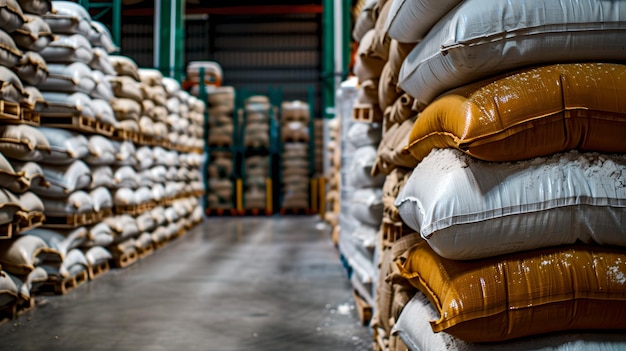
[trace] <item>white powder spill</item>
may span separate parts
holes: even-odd
[[[337,309],[337,313],[341,315],[346,315],[350,314],[351,308],[349,304],[347,303],[343,303],[345,304],[338,305]]]
[[[619,266],[612,266],[608,267],[608,273],[612,281],[623,285],[624,284],[626,283],[626,275],[621,271]]]

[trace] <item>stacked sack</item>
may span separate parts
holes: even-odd
[[[625,108],[620,97],[626,86],[625,66],[606,62],[624,60],[621,45],[626,27],[622,19],[626,8],[618,3],[592,0],[521,2],[467,0],[423,4],[417,1],[393,1],[383,32],[398,43],[397,47],[415,46],[403,61],[397,80],[402,103],[418,114],[401,146],[380,148],[377,170],[387,173],[389,164],[407,169],[394,204],[403,222],[418,233],[401,236],[392,245],[388,259],[382,259],[388,299],[379,309],[388,316],[377,321],[379,330],[390,330],[386,343],[376,343],[392,350],[479,350],[488,347],[475,343],[492,342],[488,349],[518,350],[621,349],[626,345],[623,335],[609,331],[623,330],[626,311],[624,239],[624,149],[622,141]],[[405,147],[404,152],[384,154]],[[420,291],[409,300],[413,288]]]
[[[210,89],[207,97],[209,110],[208,123],[208,137],[207,142],[210,147],[232,147],[235,143],[235,135],[234,130],[235,128],[233,115],[235,108],[235,92],[234,87],[226,86]]]
[[[309,125],[311,124],[310,107],[308,104],[301,101],[282,102],[280,114],[282,149],[282,196],[281,209],[309,209],[309,187],[311,172],[310,173],[309,149],[310,139]]]
[[[214,87],[209,90],[208,97],[209,116],[208,117],[208,137],[207,142],[211,150],[209,155],[208,174],[208,181],[207,207],[211,209],[235,209],[235,191],[234,180],[236,176],[233,167],[235,161],[235,157],[233,147],[236,142],[235,123],[234,113],[235,107],[235,91],[233,87],[222,86],[224,87]]]
[[[20,30],[19,42],[29,47],[28,58],[29,68],[21,69],[19,73],[24,82],[34,87],[25,87],[30,95],[28,105],[32,115],[41,114],[41,122],[54,127],[41,127],[27,132],[35,137],[39,136],[49,144],[50,151],[37,161],[48,184],[41,184],[33,188],[43,201],[47,226],[56,228],[67,225],[79,227],[79,223],[92,223],[101,218],[111,207],[111,194],[105,189],[98,189],[92,194],[89,188],[92,177],[91,170],[85,159],[89,153],[89,140],[85,135],[61,128],[69,124],[75,127],[80,125],[94,132],[99,128],[110,133],[114,125],[109,105],[112,96],[112,92],[103,72],[99,70],[100,58],[96,57],[96,51],[106,59],[107,55],[115,49],[104,26],[92,21],[88,13],[74,2],[53,2],[54,11],[29,16],[27,22]],[[72,231],[49,229],[35,229],[26,233],[58,252],[62,263],[44,266],[48,276],[45,287],[59,293],[88,280],[90,263],[81,247],[87,237],[87,229],[82,227]],[[95,109],[94,105],[103,106],[105,112]],[[45,100],[45,107],[39,107]]]
[[[244,101],[242,137],[243,145],[247,150],[244,155],[243,188],[243,201],[244,209],[251,210],[269,209],[267,189],[267,180],[271,175],[269,150],[270,146],[270,133],[271,107],[269,99],[266,96],[256,95],[248,98]]]
[[[137,145],[129,140],[113,143],[113,148],[117,153],[112,170],[112,180],[114,191],[115,216],[105,219],[105,223],[110,227],[113,240],[109,247],[118,266],[126,266],[179,234],[201,220],[202,214],[197,198],[203,191],[200,169],[204,157],[196,151],[202,147],[204,103],[180,89],[180,85],[173,79],[164,77],[156,70],[134,68],[129,58],[115,57],[120,73],[125,72],[125,77],[137,76],[134,85],[129,84],[125,90],[115,94],[117,99],[123,101],[133,95],[141,96],[139,141],[146,143]],[[134,120],[124,117],[124,109],[115,109],[121,120]]]
[[[158,97],[145,104],[148,89],[142,89],[139,71],[131,58],[108,56],[116,49],[105,26],[91,19],[85,9],[73,2],[21,3],[27,15],[19,15],[19,5],[9,4],[0,10],[8,25],[16,26],[15,41],[25,52],[21,65],[12,67],[20,78],[8,71],[2,94],[11,100],[2,101],[3,117],[18,125],[1,123],[0,128],[1,178],[5,194],[2,227],[4,236],[13,238],[0,242],[0,263],[9,273],[1,275],[7,304],[15,311],[32,305],[30,291],[63,293],[107,270],[112,251],[120,243],[137,248],[148,248],[147,240],[141,240],[141,244],[124,240],[148,231],[154,238],[171,223],[170,238],[202,220],[202,212],[197,199],[203,192],[200,169],[202,163],[204,104],[183,92],[175,81],[163,79],[159,72],[147,72],[146,83]],[[135,215],[122,218],[111,214],[122,207],[134,210]],[[164,204],[164,209],[148,211],[149,205]],[[23,86],[21,80],[32,86]]]
[[[327,145],[327,149],[330,166],[326,176],[328,180],[325,199],[326,203],[326,211],[324,214],[324,219],[332,228],[333,244],[338,245],[339,229],[340,199],[341,171],[341,137],[340,122],[343,118],[334,118],[328,122],[329,136],[329,141]],[[346,105],[345,100],[338,99],[338,111],[346,111],[340,107]],[[345,115],[340,112],[340,117]],[[348,110],[351,114],[351,109],[348,107]],[[342,91],[341,88],[338,92]]]
[[[413,231],[404,226],[394,203],[400,190],[410,174],[415,162],[413,156],[404,153],[403,149],[415,119],[415,113],[412,109],[413,99],[397,87],[398,76],[404,59],[415,45],[401,43],[386,36],[383,30],[389,17],[392,1],[375,1],[366,5],[358,16],[353,33],[353,39],[359,42],[354,71],[360,82],[376,82],[376,87],[370,87],[369,83],[362,87],[359,99],[367,95],[370,102],[375,102],[369,115],[378,116],[382,125],[381,141],[375,145],[377,149],[371,175],[384,178],[382,190],[378,199],[382,204],[380,227],[375,236],[375,265],[373,314],[371,322],[376,350],[401,349],[401,343],[391,332],[397,316],[402,307],[415,294],[415,288],[395,278],[399,275],[394,260],[414,242],[409,234]],[[353,117],[359,118],[364,115],[358,103]]]
[[[375,246],[377,234],[381,225],[383,209],[382,192],[384,177],[380,175],[372,176],[372,172],[376,159],[378,145],[380,141],[382,130],[380,107],[378,100],[378,82],[382,69],[383,57],[369,55],[366,51],[366,43],[372,43],[374,31],[370,30],[365,35],[360,44],[354,70],[357,75],[356,95],[351,102],[352,118],[341,118],[341,203],[339,245],[339,250],[349,269],[350,277],[355,293],[355,299],[359,307],[360,316],[363,323],[368,323],[371,316],[367,311],[374,305],[376,272]],[[350,92],[342,91],[341,96],[348,96]]]
[[[39,118],[36,112],[43,106],[40,92],[32,86],[41,84],[48,76],[48,67],[40,53],[53,41],[50,27],[39,17],[52,9],[49,2],[34,3],[9,1],[0,10],[3,20],[0,32],[3,41],[0,63],[3,85],[1,96],[2,121],[0,127],[0,150],[2,174],[2,236],[4,240],[0,241],[0,263],[3,269],[0,273],[3,287],[1,307],[5,317],[15,317],[19,311],[32,306],[32,293],[49,280],[48,272],[55,274],[69,266],[65,254],[37,236],[27,234],[29,229],[41,225],[44,218],[44,204],[38,193],[45,189],[62,197],[68,196],[55,178],[51,183],[45,180],[45,173],[61,174],[77,157],[67,154],[65,145],[54,129],[38,129]],[[49,161],[43,170],[39,162],[44,160]]]
[[[202,97],[201,90],[203,86],[207,90],[211,87],[220,87],[223,79],[223,71],[221,66],[219,63],[212,61],[192,61],[188,63],[186,70],[187,78],[186,83],[189,85],[186,90],[190,91],[191,94],[197,97]]]
[[[21,312],[34,306],[33,300],[34,294],[43,283],[49,279],[45,267],[59,267],[63,258],[60,253],[40,239],[25,234],[29,229],[40,226],[44,219],[43,204],[40,198],[32,192],[32,185],[46,185],[41,168],[35,162],[10,159],[4,157],[35,157],[47,152],[49,148],[37,150],[31,153],[27,151],[33,140],[14,133],[23,125],[1,125],[0,130],[0,180],[2,184],[0,191],[1,196],[0,225],[0,283],[2,287],[0,295],[0,319],[13,318]]]

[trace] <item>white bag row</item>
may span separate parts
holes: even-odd
[[[415,98],[419,106],[425,106],[440,94],[452,88],[493,75],[526,66],[557,62],[604,61],[619,61],[626,57],[622,44],[626,38],[626,5],[620,1],[584,0],[524,0],[518,1],[498,0],[485,2],[481,0],[467,0],[460,3],[438,21],[407,57],[401,69],[398,84],[406,92]],[[396,17],[390,16],[391,21],[399,16],[421,16],[401,22],[429,25],[428,18],[436,19],[441,13],[426,17],[418,12],[399,10]],[[454,4],[455,0],[440,2],[433,6],[442,10]]]
[[[395,201],[404,222],[419,233],[439,255],[451,259],[473,259],[563,244],[571,244],[577,241],[607,245],[626,246],[626,231],[623,224],[626,219],[626,155],[611,155],[571,152],[514,163],[490,163],[474,159],[455,149],[435,149],[417,166]]]

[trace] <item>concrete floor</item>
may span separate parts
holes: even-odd
[[[318,217],[277,217],[211,218],[159,251],[127,268],[113,270],[63,296],[43,296],[41,305],[16,320],[0,325],[0,350],[199,350],[222,351],[262,350],[281,351],[285,350],[314,351],[371,350],[371,337],[368,329],[358,322],[349,282],[331,241],[328,227],[320,228]]]

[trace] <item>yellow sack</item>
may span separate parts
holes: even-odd
[[[411,249],[401,267],[403,276],[426,295],[439,313],[440,319],[430,322],[434,332],[444,331],[458,338],[471,342],[492,342],[551,332],[571,330],[626,330],[626,251],[608,246],[563,246],[473,261],[458,261],[443,259],[431,250],[426,242],[421,242]]]
[[[626,65],[599,63],[559,64],[530,69],[465,86],[446,93],[429,105],[419,116],[409,137],[409,144],[406,148],[416,159],[421,160],[434,148],[456,148],[474,157],[488,161],[517,161],[574,149],[583,151],[614,152],[626,152],[625,138],[626,129]]]

